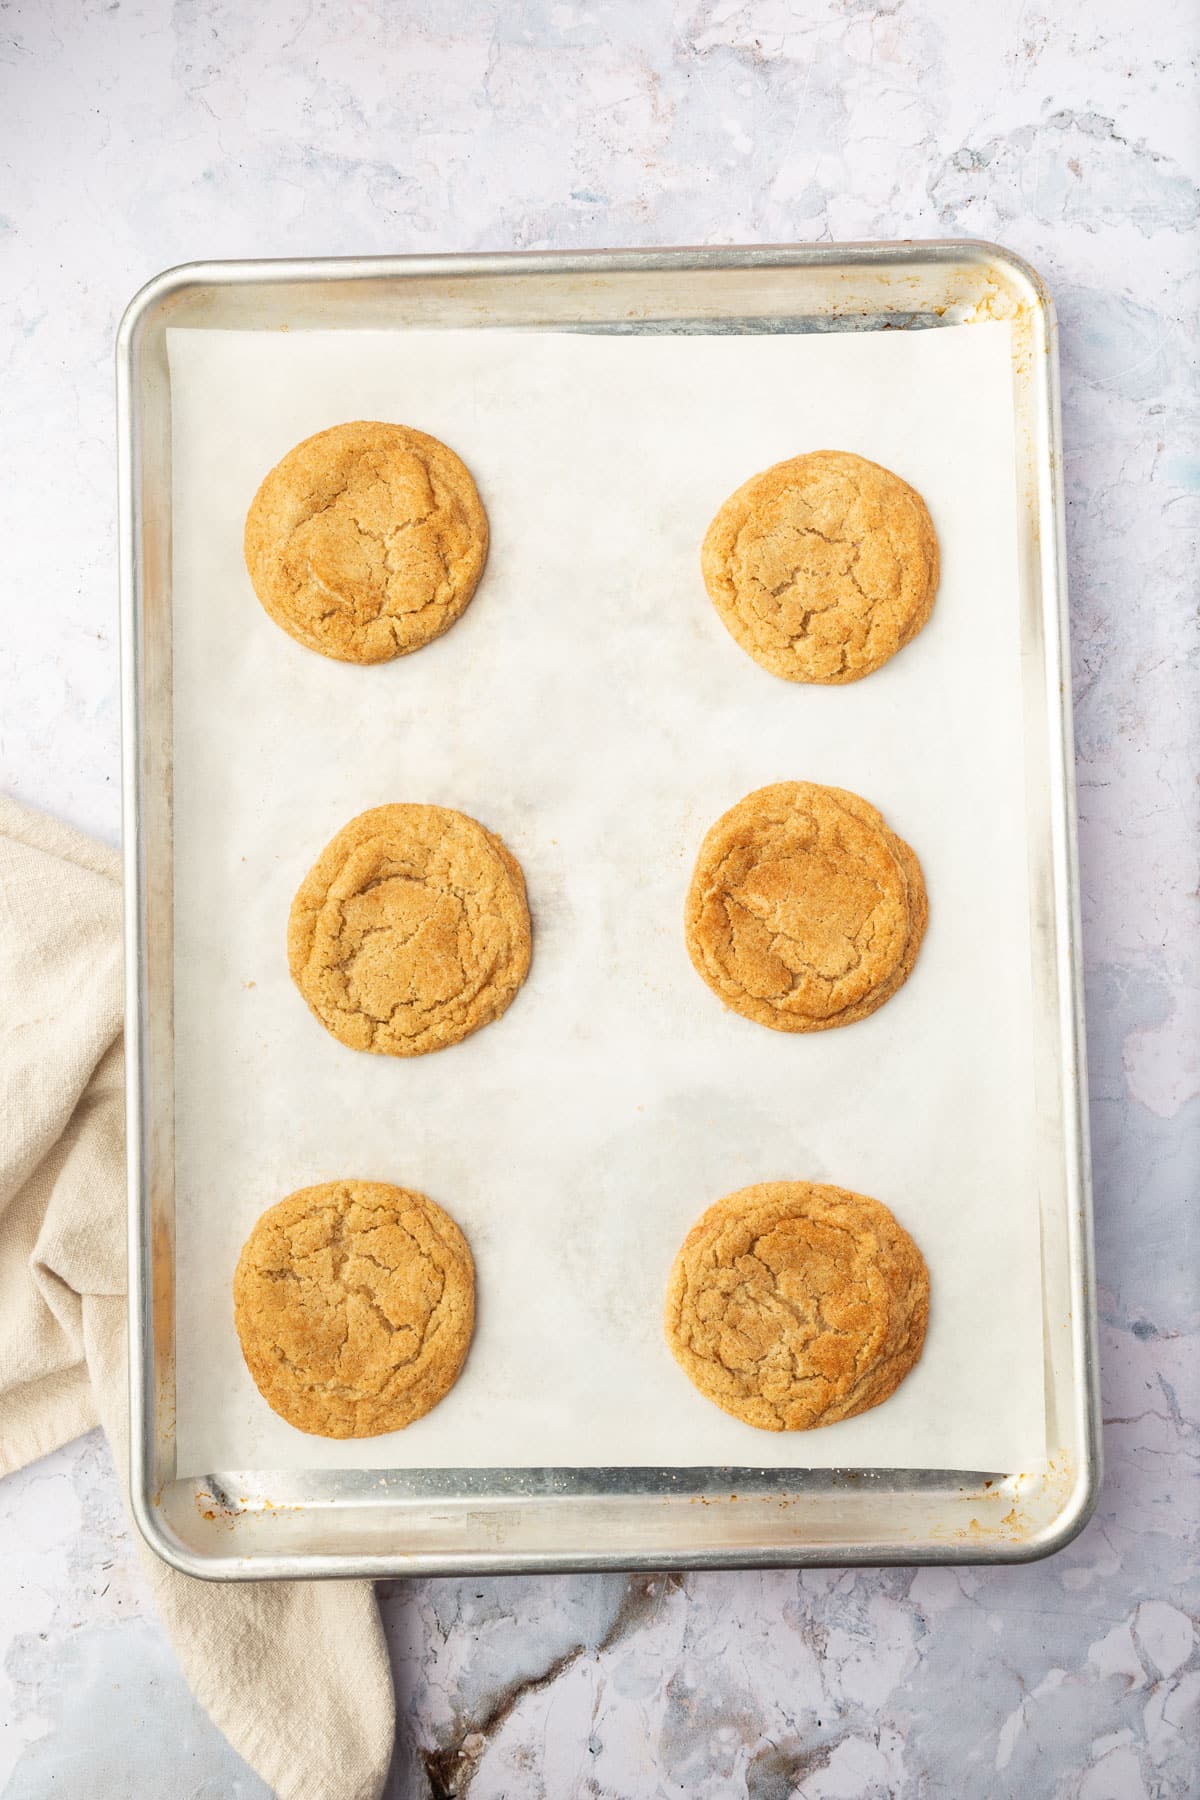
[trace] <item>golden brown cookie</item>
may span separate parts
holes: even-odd
[[[928,909],[923,877],[916,855],[867,802],[843,789],[786,781],[752,792],[722,816],[704,838],[684,908],[686,942],[694,967],[716,994],[738,1013],[779,1031],[808,1032],[844,1025],[869,1016],[901,986],[912,970],[927,922]]]
[[[792,681],[838,684],[853,682],[879,668],[919,631],[930,615],[939,579],[938,544],[929,513],[920,495],[892,472],[851,452],[819,451],[782,461],[746,482],[721,506],[704,539],[701,561],[706,588],[724,624],[743,649],[772,673]]]
[[[332,658],[364,664],[381,662],[415,651],[445,632],[464,611],[478,584],[488,549],[488,521],[472,477],[457,455],[437,439],[402,425],[361,421],[334,426],[302,441],[265,477],[248,511],[244,542],[245,561],[256,594],[271,617],[302,644]]]
[[[468,1243],[456,1223],[425,1195],[387,1184],[346,1179],[298,1190],[260,1216],[241,1252],[233,1283],[236,1328],[248,1368],[262,1396],[276,1413],[302,1431],[333,1438],[363,1437],[401,1429],[431,1410],[453,1385],[465,1360],[474,1322],[474,1266]]]
[[[290,973],[313,1013],[331,1033],[350,1048],[397,1056],[414,1056],[448,1047],[502,1015],[527,975],[531,954],[531,929],[522,870],[502,841],[472,818],[446,807],[393,803],[358,815],[334,837],[300,886],[292,905],[287,932]]]
[[[881,1202],[837,1187],[797,1182],[770,1182],[744,1188],[714,1203],[689,1232],[670,1271],[664,1329],[672,1352],[698,1390],[722,1409],[763,1430],[805,1430],[855,1416],[887,1400],[920,1358],[927,1325],[929,1292],[927,1267],[915,1243]]]

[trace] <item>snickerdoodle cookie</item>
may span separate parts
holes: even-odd
[[[471,475],[457,455],[434,437],[402,425],[361,421],[334,426],[302,441],[265,477],[248,511],[244,541],[245,562],[257,596],[273,619],[302,644],[331,658],[363,664],[382,662],[416,650],[444,633],[464,611],[478,584],[488,549],[488,520]]]
[[[467,1354],[474,1322],[474,1269],[470,1249],[459,1227],[441,1208],[420,1193],[381,1183],[345,1180],[298,1190],[268,1210],[256,1223],[241,1252],[233,1283],[236,1328],[247,1365],[263,1398],[276,1413],[302,1431],[333,1438],[364,1437],[401,1429],[427,1413],[452,1388]]]
[[[777,1030],[804,1033],[848,1024],[871,1014],[899,988],[911,972],[927,924],[928,908],[921,867],[912,849],[890,829],[874,807],[846,790],[800,782],[783,782],[755,791],[738,802],[713,825],[702,844],[686,900],[685,935],[693,966],[724,1003],[746,1017]]]
[[[930,615],[939,579],[938,543],[922,497],[891,471],[852,453],[820,450],[784,461],[751,478],[724,503],[711,523],[702,548],[702,572],[708,592],[727,629],[747,653],[774,674],[799,683],[850,683],[879,668],[919,631]]]
[[[852,1417],[888,1399],[921,1355],[928,1317],[929,1284],[927,1268],[916,1244],[881,1202],[837,1187],[796,1182],[768,1182],[734,1192],[710,1207],[688,1234],[671,1269],[664,1326],[671,1351],[700,1392],[727,1412],[762,1430],[804,1430]]]
[[[290,973],[313,1013],[331,1033],[350,1048],[397,1056],[415,1056],[454,1044],[504,1013],[527,975],[531,954],[531,927],[522,870],[502,841],[472,818],[446,807],[393,803],[358,815],[332,839],[300,886],[292,905],[287,932]]]

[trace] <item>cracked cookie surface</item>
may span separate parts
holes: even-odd
[[[477,587],[488,549],[488,520],[472,478],[459,456],[434,437],[400,425],[362,421],[333,426],[301,442],[265,477],[248,511],[244,542],[245,562],[257,596],[270,616],[300,643],[329,657],[366,665],[413,652],[445,632],[463,612]]]
[[[752,792],[722,816],[704,837],[685,906],[685,936],[693,967],[730,1008],[759,1023],[786,1032],[818,1031],[852,1023],[873,1013],[902,985],[913,968],[927,922],[928,908],[922,872],[914,851],[888,827],[875,807],[844,789],[787,781]]]
[[[452,1388],[465,1359],[474,1324],[474,1269],[468,1242],[450,1216],[423,1194],[387,1184],[349,1180],[302,1188],[262,1214],[242,1249],[233,1283],[236,1328],[246,1364],[262,1396],[276,1413],[301,1431],[333,1438],[361,1437],[401,1429],[427,1413]]]
[[[314,1015],[339,1041],[356,1050],[412,1057],[448,1047],[501,1016],[525,979],[531,960],[531,928],[522,871],[502,841],[469,816],[445,807],[395,803],[360,814],[334,837],[300,886],[288,917],[288,956],[291,975]]]
[[[745,1188],[714,1203],[689,1232],[670,1271],[664,1327],[670,1349],[698,1390],[723,1410],[762,1430],[805,1430],[852,1417],[887,1400],[920,1358],[930,1302],[928,1273],[920,1250],[884,1204],[836,1186],[772,1181]]]
[[[760,665],[789,681],[846,684],[875,671],[916,635],[930,615],[938,584],[939,560],[936,535],[923,498],[891,471],[849,452],[818,451],[784,461],[751,478],[724,503],[711,523],[702,548],[702,572],[709,595],[731,635]]]

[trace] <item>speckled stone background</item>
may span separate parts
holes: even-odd
[[[1195,368],[1200,155],[1194,66],[1200,19],[1192,0],[890,0],[506,0],[0,0],[0,584],[0,776],[11,792],[116,842],[119,832],[112,339],[125,300],[159,268],[194,257],[980,235],[1006,242],[1042,270],[1061,314],[1107,1479],[1097,1518],[1059,1558],[1025,1569],[449,1581],[392,1586],[385,1598],[402,1721],[389,1797],[618,1797],[1149,1800],[1200,1793],[1196,1184],[1200,1175],[1196,875],[1200,705],[1194,608],[1200,475]],[[265,1795],[188,1698],[140,1584],[104,1443],[94,1435],[0,1486],[0,1795],[5,1800],[260,1800]]]

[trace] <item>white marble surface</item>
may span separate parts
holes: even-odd
[[[555,0],[11,0],[0,8],[0,525],[6,602],[0,644],[0,773],[9,791],[115,841],[119,829],[111,338],[125,299],[157,269],[200,256],[954,235],[993,236],[1032,259],[1056,292],[1062,319],[1076,710],[1108,1476],[1097,1519],[1059,1558],[1031,1568],[419,1583],[386,1595],[403,1721],[389,1800],[420,1796],[858,1800],[862,1796],[1159,1800],[1200,1791],[1200,1647],[1197,1643],[1198,1392],[1195,1191],[1200,1168],[1196,895],[1198,704],[1194,604],[1200,451],[1194,376],[1200,162],[1193,78],[1200,28],[1191,0],[992,0],[747,0],[688,4]],[[0,1486],[1,1800],[263,1797],[185,1693],[139,1583],[104,1446],[92,1437]]]

